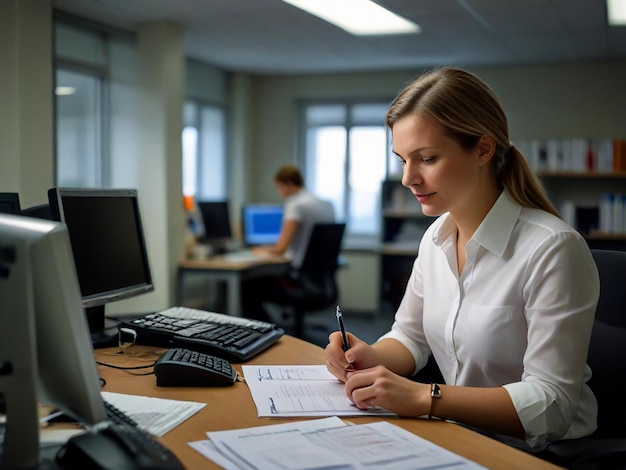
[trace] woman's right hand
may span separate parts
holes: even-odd
[[[347,370],[351,367],[355,369],[363,369],[373,367],[378,365],[378,361],[376,352],[372,346],[362,341],[357,337],[350,333],[346,333],[350,348],[344,352],[342,348],[342,337],[340,331],[335,331],[329,335],[329,343],[325,349],[326,365],[328,370],[336,377],[340,380],[345,383],[347,379]]]

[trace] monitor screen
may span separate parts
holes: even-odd
[[[245,245],[250,246],[266,244],[274,244],[278,239],[281,230],[283,214],[283,208],[282,204],[245,204],[242,209],[243,239]]]
[[[227,242],[232,239],[232,235],[228,204],[226,201],[199,201],[198,206],[204,227],[204,235],[201,240],[210,244],[218,244]]]
[[[17,215],[21,215],[21,209],[20,204],[19,197],[18,193],[0,192],[0,213]]]
[[[38,402],[57,407],[70,416],[84,423],[95,424],[106,419],[100,391],[100,385],[88,329],[83,312],[80,293],[67,228],[60,223],[4,214],[0,214],[0,294],[4,314],[0,316],[0,359],[2,370],[0,385],[0,396],[5,397],[7,414],[2,464],[10,468],[35,468],[39,452],[39,431]]]
[[[107,324],[104,307],[107,303],[143,294],[153,290],[152,280],[140,215],[137,190],[128,189],[86,189],[52,188],[48,193],[52,219],[63,222],[67,225],[83,303],[95,346],[106,345],[116,340],[117,331],[114,324]]]

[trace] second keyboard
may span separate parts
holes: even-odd
[[[181,347],[214,355],[232,362],[241,362],[246,361],[272,345],[284,334],[284,330],[271,323],[253,320],[183,307],[173,307],[163,311],[149,314],[130,320],[123,320],[118,327],[134,329],[137,334],[137,344],[145,344],[170,348],[175,347]]]

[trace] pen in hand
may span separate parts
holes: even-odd
[[[350,347],[347,337],[344,324],[343,319],[342,313],[340,308],[337,304],[336,311],[336,316],[342,337],[342,349],[345,353]],[[354,368],[353,364],[349,363],[346,370],[353,370]]]

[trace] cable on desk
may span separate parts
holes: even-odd
[[[96,360],[96,364],[106,367],[108,367],[121,370],[135,370],[144,369],[152,367],[153,368],[156,363],[156,361],[150,364],[141,366],[133,366],[127,367],[123,366],[119,366],[111,364],[104,363]],[[152,372],[148,372],[141,374],[133,374],[136,375],[150,375],[154,373],[154,371],[150,371]]]

